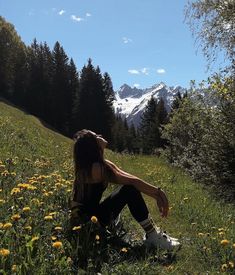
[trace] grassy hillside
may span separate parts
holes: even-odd
[[[112,234],[108,237],[97,229],[97,224],[89,223],[83,239],[89,240],[84,248],[76,242],[76,238],[71,239],[71,233],[69,229],[69,213],[68,202],[71,191],[73,177],[72,156],[72,141],[44,127],[39,120],[12,107],[0,102],[0,274],[47,274],[81,274],[85,273],[80,266],[77,272],[79,261],[86,263],[87,272],[91,274],[98,271],[103,274],[218,274],[222,271],[233,274],[235,261],[235,211],[234,207],[214,198],[211,193],[192,181],[181,171],[171,167],[162,160],[154,157],[122,155],[107,151],[107,157],[129,172],[133,173],[151,183],[161,187],[167,192],[171,206],[169,218],[165,219],[160,218],[155,203],[152,199],[145,197],[152,215],[157,224],[173,236],[180,238],[183,245],[181,250],[176,253],[168,254],[164,251],[146,251],[141,244],[141,238],[143,233],[137,223],[131,218],[127,209],[121,214],[125,229],[130,233],[115,242]],[[74,228],[73,234],[84,234],[81,228]],[[131,242],[125,241],[129,235]],[[86,261],[87,255],[91,259]]]

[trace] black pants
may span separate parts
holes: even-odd
[[[141,194],[134,186],[128,185],[124,185],[119,188],[113,192],[104,201],[100,203],[98,208],[95,214],[102,225],[106,225],[110,223],[110,221],[116,218],[123,209],[125,205],[127,205],[132,215],[138,223],[148,218],[148,210],[145,202]]]

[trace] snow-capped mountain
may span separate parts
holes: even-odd
[[[174,99],[178,92],[184,94],[187,90],[179,86],[173,87],[169,87],[162,82],[146,89],[139,89],[135,87],[133,88],[126,84],[122,85],[119,90],[115,94],[116,98],[114,104],[115,112],[126,118],[129,125],[132,123],[136,126],[139,124],[141,115],[146,107],[148,101],[152,96],[158,100],[161,98],[164,100],[165,106],[168,112],[170,111],[171,105]]]

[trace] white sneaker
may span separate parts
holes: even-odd
[[[172,238],[163,232],[164,233],[155,231],[148,235],[144,241],[145,246],[149,248],[159,248],[170,251],[176,248],[180,248],[181,245],[178,239]]]

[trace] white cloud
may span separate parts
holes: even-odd
[[[133,85],[133,87],[138,88],[140,87],[140,84],[137,83]]]
[[[140,72],[138,70],[134,69],[130,69],[127,71],[131,74],[140,74]]]
[[[91,14],[90,13],[86,13],[86,17],[91,17]]]
[[[71,17],[70,18],[74,21],[79,22],[84,20],[85,19],[78,17],[80,16],[71,15]]]
[[[161,69],[157,69],[157,73],[159,74],[163,74],[166,73],[165,69],[159,68]]]
[[[123,43],[128,44],[126,43],[131,43],[132,41],[132,39],[125,37],[122,38],[123,42]]]
[[[148,75],[149,75],[149,69],[147,68],[142,68],[141,71],[143,74]]]
[[[62,9],[62,11],[61,9],[58,13],[59,15],[63,15],[66,11]]]

